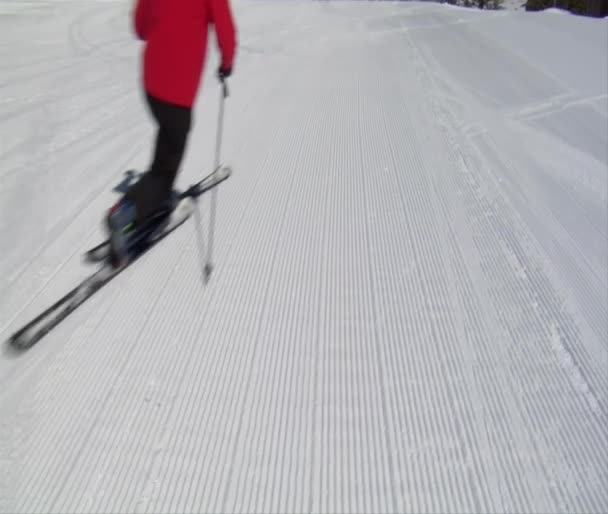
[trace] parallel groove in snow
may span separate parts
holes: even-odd
[[[538,217],[543,225],[541,234],[536,237],[543,237],[539,242],[548,254],[560,256],[555,261],[562,275],[569,278],[582,311],[600,343],[604,346],[608,346],[608,329],[607,316],[604,307],[607,299],[606,290],[608,278],[598,265],[605,257],[591,253],[585,254],[585,249],[577,245],[576,231],[590,226],[587,219],[590,213],[583,205],[577,209],[572,200],[572,191],[567,189],[566,185],[544,179],[547,183],[544,187],[558,191],[574,206],[563,213],[564,209],[557,210],[540,202],[530,203],[518,202],[517,207],[521,214],[525,214],[531,218]],[[521,171],[508,161],[502,165],[507,170],[506,181],[510,189],[514,187],[515,180],[523,182],[528,171]],[[505,159],[497,156],[497,144],[492,139],[489,144],[485,144],[481,147],[494,158]],[[605,230],[594,229],[596,239],[605,241]],[[519,199],[522,195],[519,189],[511,195]],[[605,243],[602,247],[604,255],[607,247]],[[595,350],[594,346],[590,346],[589,350]],[[592,343],[586,341],[586,347]],[[550,237],[544,236],[545,231]],[[596,263],[595,269],[591,263]]]
[[[452,66],[444,69],[431,60],[454,56],[427,26],[445,27],[463,50],[485,38],[459,20],[465,12],[439,6],[369,3],[237,4],[243,44],[227,107],[222,156],[236,171],[219,189],[214,256],[216,267],[209,284],[202,285],[201,269],[206,251],[210,195],[200,200],[202,238],[198,239],[196,217],[77,311],[38,346],[14,361],[2,360],[1,505],[20,512],[606,512],[608,384],[601,368],[606,349],[598,284],[587,294],[589,280],[599,273],[600,246],[583,244],[604,226],[598,221],[582,238],[573,237],[572,226],[599,211],[579,204],[574,218],[561,217],[546,197],[568,198],[576,180],[527,180],[519,160],[503,157],[524,137],[495,110],[484,119],[481,99],[469,98]],[[23,188],[45,156],[45,143],[57,149],[49,166],[70,186],[45,203],[53,233],[36,241],[37,252],[24,263],[11,254],[1,262],[15,280],[3,286],[2,320],[21,318],[76,279],[78,254],[60,247],[95,239],[89,225],[108,198],[91,201],[76,219],[67,220],[78,204],[63,201],[72,190],[90,200],[110,170],[101,153],[114,155],[111,166],[126,162],[125,147],[146,124],[133,106],[136,50],[123,33],[127,9],[122,4],[81,4],[59,25],[42,21],[41,42],[56,28],[64,30],[45,63],[34,57],[8,73],[20,79],[37,73],[52,87],[93,59],[104,67],[65,87],[71,98],[48,106],[7,84],[1,89],[16,94],[0,108],[17,127],[1,157],[10,165],[0,171],[7,192]],[[180,184],[199,178],[213,163],[218,88],[209,68],[195,116],[197,120]],[[52,140],[46,123],[29,133],[22,127],[45,112],[58,126],[98,100],[105,108],[90,110],[71,130]],[[534,66],[494,41],[471,50],[485,63],[505,55],[522,80]],[[552,80],[542,67],[526,81],[498,87],[518,99],[537,95]],[[511,200],[530,186],[545,187],[540,205],[532,208]],[[27,231],[36,217],[20,220],[13,196],[1,206]],[[18,134],[42,143],[32,155],[20,155]],[[474,13],[475,23],[483,27],[485,13]],[[16,173],[23,157],[29,166],[24,174]],[[210,44],[210,62],[219,56]],[[492,136],[505,147],[491,147]],[[433,56],[420,50],[432,44]]]
[[[197,345],[200,348],[207,348],[210,353],[205,357],[213,361],[215,352],[222,350],[221,346],[214,344],[213,338],[210,343],[206,343],[209,333],[202,333],[204,341],[199,341]],[[180,510],[184,508],[184,502],[189,502],[188,498],[193,494],[190,483],[182,483],[179,489],[183,491],[181,506],[173,506],[169,508],[172,510]],[[229,268],[229,262],[224,266],[220,267],[215,273],[214,277],[211,284],[212,288],[210,292],[212,295],[209,300],[211,307],[215,302],[216,300],[213,288],[214,281],[221,280],[221,274],[224,273],[223,269],[225,266]],[[241,205],[247,205],[247,202],[256,201],[256,190],[247,190],[246,187],[243,191],[243,197],[241,200]],[[263,169],[256,166],[254,160],[248,163],[250,167],[242,170],[236,170],[242,174],[246,174],[248,170]],[[227,258],[229,260],[229,255],[225,255],[220,252],[220,248],[218,248],[216,259],[225,263]],[[260,180],[256,178],[257,185],[262,188],[261,192],[270,185],[264,180]],[[201,358],[198,353],[196,353],[191,355],[190,359],[190,363],[200,362]],[[190,400],[182,403],[182,406],[188,408],[192,415],[196,415],[196,410],[189,407]],[[192,280],[196,281],[200,280],[198,276],[199,272],[198,268],[194,268],[193,276]],[[196,374],[192,383],[198,383],[200,380],[200,375],[197,379],[198,372],[196,369],[192,371]],[[181,410],[176,413],[179,417],[180,420],[186,411]],[[217,375],[215,382],[217,383],[221,383],[221,375]],[[201,328],[196,328],[196,324],[193,329],[189,329],[188,332],[196,331],[198,332]],[[217,412],[217,408],[216,406],[215,411],[212,406],[207,412]],[[149,507],[154,509],[161,508],[160,506],[152,507],[156,504],[152,503]],[[273,129],[275,133],[281,128],[278,126]],[[241,219],[240,215],[233,221],[237,221]],[[185,421],[188,421],[190,415],[186,415]],[[222,216],[218,216],[218,221],[223,220]],[[228,227],[224,227],[224,230],[228,229],[229,233],[231,231]],[[224,290],[220,289],[215,292],[220,293]],[[215,367],[216,373],[221,368]],[[204,459],[202,459],[198,462],[204,463]],[[242,243],[242,239],[238,238],[237,240]],[[208,404],[208,400],[201,399]],[[191,335],[186,340],[193,338]],[[187,452],[192,454],[192,449]],[[201,426],[201,424],[197,422],[197,426]],[[170,467],[164,472],[170,471]],[[205,425],[210,421],[207,419]],[[198,338],[197,336],[194,341],[196,342]],[[248,184],[245,181],[243,185]],[[250,176],[248,173],[245,177]],[[194,392],[199,389],[197,387]],[[193,422],[189,422],[190,426]],[[186,489],[182,489],[185,485]],[[179,451],[180,454],[184,452]],[[226,187],[229,188],[230,184]],[[235,211],[236,214],[239,211]],[[238,229],[238,226],[234,227]],[[232,253],[235,250],[231,250]]]
[[[105,403],[99,413],[100,421],[96,427],[96,439],[101,442],[108,438],[104,445],[98,444],[86,449],[78,457],[77,465],[83,466],[86,470],[92,463],[96,469],[106,469],[110,476],[106,483],[109,490],[113,490],[113,483],[118,483],[123,487],[118,489],[119,494],[106,494],[106,500],[98,499],[101,509],[109,511],[116,511],[121,510],[120,503],[121,495],[134,492],[124,487],[125,481],[128,476],[123,475],[131,472],[116,466],[116,463],[108,462],[106,456],[111,454],[111,448],[120,443],[121,437],[128,437],[132,424],[136,427],[141,415],[137,407],[137,403],[145,408],[151,403],[136,394],[130,394],[125,402],[119,403],[114,407],[120,411],[114,415],[119,419],[123,419],[123,431],[119,432],[110,431],[104,438],[105,431],[102,414],[108,416],[113,410],[109,400]],[[155,284],[155,289],[160,292],[155,295],[149,295],[148,289],[150,280],[145,277],[138,277],[142,282],[140,295],[132,300],[149,312],[146,316],[142,316],[142,322],[140,328],[132,332],[134,337],[116,336],[115,343],[127,348],[127,355],[134,355],[137,350],[141,357],[136,360],[128,358],[124,359],[124,369],[119,376],[128,376],[127,372],[136,379],[132,381],[133,393],[141,389],[145,390],[140,381],[146,378],[145,374],[135,374],[130,368],[134,365],[145,370],[147,362],[146,356],[155,356],[154,346],[147,348],[152,340],[140,337],[142,333],[154,328],[154,321],[151,317],[157,304],[163,300],[163,295],[159,294],[170,280],[179,261],[179,253],[172,248],[163,248],[165,255],[171,251],[175,256],[172,265],[165,267],[165,272],[160,280],[160,284]],[[58,506],[58,511],[65,511],[78,512],[87,505],[79,503],[68,506]],[[131,450],[137,447],[137,441],[145,441],[140,430],[136,430],[137,434],[132,442]],[[70,494],[71,487],[63,487],[61,491]],[[124,395],[128,389],[120,387],[119,394]],[[82,477],[87,475],[76,471],[74,476]],[[137,463],[135,459],[131,463],[137,470]],[[117,503],[107,505],[109,500]],[[145,301],[148,297],[152,298],[151,302]],[[100,465],[105,461],[105,466]]]
[[[196,267],[190,267],[189,269],[195,270],[193,274],[196,274]],[[171,237],[175,239],[177,235],[177,233],[174,237],[173,234]],[[119,504],[117,505],[116,505],[112,508],[117,508]],[[175,252],[175,249],[171,250],[174,252]],[[118,483],[117,486],[119,487]],[[105,507],[108,508],[108,506]],[[131,410],[130,408],[129,410]],[[110,468],[111,470],[111,467]]]
[[[491,333],[488,328],[482,329],[478,313],[481,306],[487,307],[482,303],[486,299],[480,299],[478,307],[473,308],[470,304],[474,304],[474,289],[469,288],[461,294],[464,309],[473,319],[476,329],[470,333],[470,337],[475,337],[476,343],[474,347],[484,352],[479,367],[481,373],[491,364],[490,372],[484,374],[484,382],[487,386],[482,389],[491,399],[484,404],[486,409],[492,407],[491,415],[496,425],[496,429],[501,431],[500,439],[488,442],[499,449],[502,443],[513,440],[513,434],[503,433],[506,428],[501,418],[505,415],[500,408],[509,406],[508,398],[500,397],[513,386],[507,386],[503,379],[497,382],[497,378],[501,378],[499,358],[493,356],[497,350],[492,347],[485,351],[487,343],[483,336],[487,330],[488,337]],[[534,485],[534,479],[525,480],[516,470],[513,458],[517,458],[517,453],[515,449],[504,451],[504,456],[507,460],[497,457],[501,472],[509,475],[509,480],[505,485],[508,489],[508,496],[503,490],[497,492],[501,495],[496,500],[501,502],[502,509],[509,511],[519,511],[524,510],[531,500],[538,497],[538,492],[533,496],[525,492],[525,488]],[[476,260],[470,258],[475,254],[471,251],[475,247],[472,242],[467,244],[461,243],[463,248],[467,248],[468,252],[467,263],[470,268]],[[463,287],[471,281],[465,275],[459,278]],[[459,212],[455,206],[451,206],[452,216]],[[509,418],[514,419],[516,413],[510,408]],[[450,237],[457,250],[455,236],[452,232]],[[462,214],[455,220],[462,224]],[[500,349],[502,344],[497,341]],[[436,172],[441,174],[441,168]],[[502,489],[499,481],[498,487]],[[447,190],[452,193],[452,188]],[[498,333],[494,337],[500,337]],[[521,418],[517,419],[521,424]],[[492,431],[488,436],[492,437]]]
[[[359,166],[362,195],[358,200],[365,218],[366,248],[368,267],[363,273],[372,284],[367,284],[372,294],[375,345],[367,345],[367,358],[363,360],[374,364],[368,371],[381,397],[381,405],[382,419],[373,415],[372,419],[378,420],[370,429],[373,441],[368,449],[369,457],[375,464],[373,468],[380,471],[384,477],[368,477],[368,482],[372,479],[380,483],[375,485],[373,498],[369,498],[360,508],[364,512],[372,512],[371,501],[376,512],[398,511],[397,500],[395,465],[390,447],[391,435],[395,441],[394,434],[390,433],[388,398],[381,382],[385,376],[383,357],[381,350],[381,340],[379,322],[379,301],[374,286],[374,271],[378,269],[373,250],[374,246],[370,217],[374,209],[370,206],[378,202],[378,197],[372,193],[370,176],[381,170],[380,151],[374,140],[371,141],[369,159],[366,163],[364,148],[364,134],[378,125],[363,127],[361,122],[370,108],[365,101],[370,96],[361,94],[369,85],[359,81],[357,85],[357,108],[359,114],[357,124]],[[375,398],[367,397],[368,413]],[[366,473],[369,471],[364,462],[359,465]],[[383,490],[377,491],[378,484],[386,484]],[[384,434],[384,441],[379,441],[381,432]],[[364,384],[364,391],[370,389]],[[370,53],[369,58],[373,59],[374,55]],[[379,429],[384,424],[384,430]]]
[[[91,404],[89,396],[90,390],[85,388],[80,391],[70,391],[62,410],[58,409],[55,414],[60,421],[47,420],[48,426],[57,427],[57,433],[49,430],[43,431],[47,436],[61,442],[62,450],[56,449],[62,457],[73,462],[62,471],[67,481],[69,468],[76,464],[82,451],[86,450],[86,446],[108,401],[113,397],[115,389],[119,387],[120,381],[124,380],[122,372],[130,361],[123,355],[118,366],[118,377],[112,365],[100,371],[104,374],[97,378],[86,366],[73,373],[69,376],[82,375],[83,382],[88,382],[86,378],[92,378],[98,383],[105,383],[109,385],[114,381],[114,388],[110,387],[101,402],[101,407],[97,409]],[[127,358],[135,349],[137,344],[125,337],[124,330],[125,326],[133,325],[133,321],[129,319],[129,309],[123,311],[117,318],[116,323],[110,326],[103,337],[104,340],[113,344],[128,344],[126,351]],[[145,300],[147,296],[143,281],[133,280],[133,276],[131,282],[137,284],[134,288],[129,287],[121,291],[120,297],[126,297],[130,305],[136,304],[145,305]],[[80,418],[88,410],[92,422],[89,430],[83,434],[78,430],[78,424],[62,426],[70,420],[74,420],[68,413],[61,410],[77,413]],[[57,499],[63,488],[55,483],[48,481],[49,473],[44,471],[38,463],[36,467],[41,474],[40,479],[45,481],[54,493],[49,492],[48,496]],[[90,348],[103,354],[107,354],[109,347],[105,345],[94,345]],[[40,506],[22,507],[26,510],[45,510]],[[43,395],[52,394],[52,389],[45,389],[39,393]],[[126,280],[129,273],[116,279],[116,283]],[[139,319],[135,325],[143,326],[146,317]],[[53,452],[47,452],[47,459],[53,459]],[[35,482],[29,485],[34,490],[43,489],[35,486]],[[107,355],[102,355],[101,363],[107,361]],[[43,437],[39,444],[49,444]],[[37,457],[39,452],[34,452],[32,456]],[[50,446],[57,449],[57,443]],[[28,499],[28,495],[24,495],[23,500]],[[95,370],[94,359],[91,364]],[[56,475],[55,479],[59,479],[61,475]],[[72,432],[72,437],[67,436]],[[52,462],[47,465],[52,466]]]
[[[601,345],[608,348],[608,326],[605,308],[607,298],[606,287],[608,277],[597,275],[602,271],[593,269],[591,262],[596,261],[591,254],[588,259],[582,248],[578,248],[575,244],[574,234],[560,220],[555,213],[539,202],[531,204],[520,202],[517,206],[521,215],[525,214],[533,219],[535,215],[534,210],[542,214],[542,238],[539,242],[548,254],[560,256],[555,261],[559,266],[560,274],[570,279],[570,283],[573,284],[575,297],[580,304],[580,309],[596,336]],[[509,176],[523,180],[522,173],[509,166],[507,178],[511,183],[514,179]],[[483,148],[489,153],[494,154],[496,143]],[[570,208],[568,212],[573,213],[577,216],[584,216],[585,210],[577,213]],[[601,232],[597,234],[601,240],[605,240],[605,233]],[[521,197],[520,193],[513,192],[514,197]],[[606,245],[604,245],[604,255],[606,251]],[[597,257],[600,262],[603,257]],[[563,230],[556,230],[559,226]],[[586,341],[586,345],[592,344]]]
[[[441,254],[436,248],[441,244],[436,233],[432,196],[423,197],[431,191],[425,180],[426,174],[413,128],[402,125],[409,122],[410,115],[404,108],[400,114],[397,110],[385,113],[386,135],[390,142],[398,133],[403,141],[412,142],[407,145],[392,143],[392,150],[396,173],[395,178],[408,213],[405,219],[416,251],[426,262]],[[464,468],[454,474],[435,465],[435,459],[442,459],[442,453],[447,452],[449,447],[435,446],[434,441],[450,440],[455,427],[449,427],[452,417],[447,414],[456,408],[449,389],[442,391],[438,388],[432,395],[441,405],[436,414],[425,414],[421,403],[416,410],[418,417],[425,424],[418,426],[414,433],[432,435],[428,442],[415,438],[414,448],[429,448],[428,452],[421,453],[422,461],[418,461],[419,469],[415,474],[435,485],[433,493],[419,489],[420,485],[413,486],[420,502],[412,505],[413,510],[446,511],[450,509],[476,509],[475,502],[470,486],[476,482],[468,478]],[[407,309],[414,315],[415,331],[407,338],[408,343],[421,351],[415,358],[417,369],[410,372],[418,376],[417,383],[426,388],[439,387],[450,375],[449,370],[442,368],[441,363],[445,350],[437,354],[434,347],[442,341],[451,341],[450,335],[437,332],[434,327],[443,325],[436,320],[432,321],[425,313],[441,315],[443,309],[430,306],[446,297],[445,293],[438,294],[424,286],[440,287],[438,282],[443,265],[437,262],[419,269],[418,277],[412,277],[414,289],[403,296],[417,301]],[[454,450],[464,450],[464,441],[459,437],[449,445],[454,445]],[[417,395],[422,400],[426,395],[423,389],[418,389]],[[431,375],[418,375],[418,369],[426,369]],[[458,387],[459,379],[455,377],[450,380],[453,386]],[[388,90],[387,95],[398,95],[396,91]],[[427,461],[427,455],[434,455],[433,461]],[[433,274],[424,275],[427,270],[433,270]],[[423,498],[433,502],[425,504]],[[460,460],[455,460],[454,465],[458,466]],[[445,410],[445,417],[440,413]],[[419,346],[418,339],[423,346]]]
[[[275,370],[287,378],[289,369],[284,360],[290,341],[278,339],[279,346],[271,345],[272,335],[276,333],[281,334],[280,327],[288,328],[290,324],[285,325],[283,319],[276,318],[266,310],[260,321],[260,331],[255,337],[259,349],[260,369],[269,371],[262,375],[258,375],[258,379],[267,379],[274,374],[271,370]],[[243,497],[243,503],[239,506],[234,504],[235,495],[239,490],[231,492],[229,487],[225,487],[221,506],[216,507],[225,510],[247,511],[252,508],[247,505],[258,505],[258,509],[277,511],[281,508],[277,504],[277,497],[276,488],[282,490],[284,482],[289,477],[285,477],[285,473],[279,473],[278,483],[272,484],[265,475],[259,476],[258,493],[266,497],[271,504],[261,505],[257,504],[257,499]],[[263,426],[263,420],[267,419],[278,429],[286,423],[280,419],[273,418],[269,419],[263,413],[274,405],[278,413],[289,412],[289,408],[285,405],[281,409],[279,399],[275,397],[275,401],[261,406],[256,404],[257,398],[267,398],[269,402],[273,396],[269,394],[261,394],[259,382],[252,377],[253,382],[247,389],[251,396],[245,403],[245,416],[258,412],[257,419],[260,421],[253,426]],[[242,435],[243,444],[247,443],[244,447],[240,444],[235,448],[236,454],[233,460],[235,464],[231,472],[235,486],[242,484],[242,480],[237,477],[247,477],[246,469],[240,469],[239,463],[244,453],[246,454],[250,448],[260,448],[263,454],[271,458],[268,444],[277,440],[280,436],[271,433],[267,435],[265,439],[256,443],[254,433]],[[283,276],[284,268],[281,262],[290,263],[293,272],[297,267],[296,262],[281,258],[283,245],[273,245],[277,265],[272,277]],[[294,145],[285,148],[293,148],[294,152],[292,161],[298,169],[306,153],[302,153],[302,145],[307,138],[299,138],[296,133]],[[291,190],[295,194],[290,194],[288,199],[296,201],[297,195],[297,187],[301,174],[292,169],[288,172],[293,176]],[[271,280],[269,287],[269,299],[284,296],[285,292],[281,294],[278,290],[274,295],[272,284],[276,284],[276,280]],[[288,396],[289,389],[281,384],[275,382],[275,395],[281,390],[284,398]],[[277,469],[279,456],[275,454],[274,459],[264,467],[269,470]],[[281,232],[281,240],[285,241],[294,232],[283,228]],[[281,221],[277,220],[278,225],[289,220],[291,216],[285,215]],[[249,487],[241,489],[243,495],[247,491],[256,491],[256,488]],[[305,129],[309,128],[308,124],[302,120]],[[306,255],[305,248],[301,247],[302,255]],[[269,333],[264,327],[270,327],[273,331]],[[309,170],[303,169],[302,173],[307,174]],[[296,505],[294,510],[299,510],[302,508]],[[282,433],[289,433],[283,428]],[[276,361],[272,356],[277,354]],[[313,113],[309,113],[309,120]],[[228,485],[231,480],[225,481]],[[232,495],[232,501],[228,500]],[[292,285],[297,287],[297,283]],[[277,362],[280,358],[281,362]]]
[[[286,214],[288,207],[288,203],[294,193],[293,188],[295,181],[295,174],[287,171],[285,179],[270,175],[270,179],[277,188],[277,194],[280,190],[284,196],[277,203],[278,216],[272,225],[273,229],[273,239],[276,238],[277,242],[269,244],[273,250],[271,259],[262,265],[267,268],[271,276],[276,273],[275,266],[277,265],[278,243],[284,236],[283,224],[287,219]],[[292,132],[291,140],[294,146],[293,159],[289,152],[285,152],[282,161],[277,161],[274,165],[279,173],[285,172],[290,161],[298,162],[301,152],[302,146],[311,118],[310,113],[302,122],[301,126],[302,134],[297,130]],[[230,484],[234,466],[238,464],[238,459],[235,464],[234,453],[240,436],[244,417],[240,415],[232,451],[228,456],[228,462],[232,463],[229,468],[228,475],[224,480],[225,484]],[[272,277],[267,286],[265,294],[259,298],[262,309],[260,313],[263,320],[269,302],[272,297]],[[256,358],[257,352],[264,340],[260,338],[261,322],[254,332],[252,344],[254,345],[252,359]],[[215,503],[206,507],[212,510],[224,510],[227,499],[227,490],[226,485],[222,485],[225,491],[221,502],[219,496],[215,499]],[[255,368],[252,364],[244,391],[251,391],[252,372]],[[290,176],[289,184],[279,188],[283,180],[287,180]],[[275,170],[269,161],[269,174]],[[287,148],[292,147],[288,140],[284,142]],[[267,491],[266,498],[272,498],[271,494]],[[246,412],[241,407],[241,413]],[[261,267],[259,272],[264,273]]]
[[[535,411],[527,410],[526,415],[522,420],[523,425],[535,420],[537,412],[547,419],[530,429],[532,434],[549,434],[545,427],[550,424],[550,412],[556,412],[561,402],[557,402],[559,397],[547,396],[542,403],[534,406]],[[597,432],[592,431],[586,435],[596,442],[589,449],[589,454],[583,457],[583,462],[597,459],[596,469],[600,470],[607,457],[605,450],[606,431],[600,425],[596,425]],[[509,215],[506,211],[498,215],[488,218],[482,215],[479,216],[478,220],[490,220],[495,226],[486,232],[486,241],[490,238],[492,234],[502,235],[502,241],[510,241],[511,248],[517,248],[518,244],[510,234],[503,221],[509,219]],[[557,490],[549,489],[555,507],[560,509],[571,508],[579,502],[576,498],[580,496],[580,492],[570,495],[567,487],[570,483],[566,483],[559,489],[566,497],[559,497]],[[532,302],[517,296],[523,293],[515,289],[515,284],[507,283],[509,297],[496,296],[496,300],[501,302],[504,308],[510,308],[515,305],[520,306]],[[497,277],[497,271],[502,269],[509,270],[509,257],[512,250],[497,252],[492,264],[492,275]],[[576,457],[565,454],[561,456],[563,464],[555,463],[551,464],[552,469],[556,469],[556,465],[569,469],[575,468],[573,460]],[[472,188],[474,202],[468,202],[469,207],[478,204],[483,212],[487,212],[489,207],[484,205],[484,200],[476,194]],[[601,499],[591,495],[588,505],[582,506],[583,509],[596,510],[600,508]],[[552,305],[554,301],[549,297],[540,296],[537,307],[531,311],[542,310],[545,305]],[[552,335],[539,330],[535,324],[531,324],[532,329],[539,340],[550,340]],[[554,312],[549,318],[557,319],[560,326],[568,326],[571,322],[560,313]],[[591,491],[596,490],[601,482],[601,476],[606,473],[600,473],[600,477],[591,478]],[[537,277],[532,266],[526,265],[526,279]],[[567,447],[565,442],[561,442],[548,438],[547,442],[551,445],[560,445],[563,452]],[[474,176],[482,177],[479,171],[473,168],[469,168],[469,173],[475,172],[475,176],[468,174],[469,188]],[[557,372],[563,375],[564,383],[569,383],[568,373],[558,365]],[[545,375],[543,383],[548,384],[552,382],[550,373],[554,373],[554,370],[548,371],[543,370]],[[579,432],[587,429],[587,425],[583,427],[569,427],[569,433]],[[527,382],[529,376],[536,378],[536,374],[527,374],[519,376],[518,380]],[[567,424],[576,420],[579,416],[565,417],[563,422]],[[544,360],[543,355],[539,353],[531,362],[538,363]],[[549,475],[549,471],[545,469],[544,473],[548,484],[552,483],[553,479]],[[506,258],[507,268],[499,263],[498,256]],[[539,284],[534,290],[542,292],[546,286]],[[484,245],[496,248],[497,244],[484,241]],[[587,438],[579,440],[583,447],[587,445]],[[537,346],[533,346],[526,349],[530,352],[534,352]],[[546,410],[551,403],[556,403],[550,410]],[[547,449],[542,452],[550,455],[551,450]],[[519,252],[519,258],[524,256],[524,252]],[[522,404],[521,409],[530,409]],[[459,177],[459,174],[455,174],[451,177]],[[533,384],[527,388],[536,388]],[[555,455],[556,461],[560,456]],[[550,508],[545,505],[542,509]],[[525,356],[527,361],[530,356]],[[537,440],[534,444],[540,444]],[[580,451],[573,455],[579,455]],[[458,162],[457,156],[454,161]],[[569,436],[566,441],[570,442]],[[501,243],[497,242],[499,248]],[[516,311],[512,311],[514,316]],[[600,419],[604,417],[602,413]]]

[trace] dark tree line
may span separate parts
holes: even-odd
[[[608,16],[608,0],[527,0],[524,8],[528,11],[540,11],[551,7],[555,7],[566,10],[575,14],[596,17],[603,17]],[[501,9],[503,0],[439,0],[443,3],[445,2],[455,5],[461,5],[467,7],[476,7],[482,9]]]
[[[537,11],[552,7],[560,8],[576,14],[597,17],[601,17],[608,16],[608,0],[527,0],[526,7],[526,11]]]
[[[440,0],[444,3],[448,3],[454,5],[461,5],[465,7],[477,7],[481,9],[489,9],[496,10],[501,8],[503,0]]]

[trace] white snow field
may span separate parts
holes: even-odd
[[[87,512],[590,513],[608,512],[608,21],[547,12],[466,10],[433,3],[270,1],[233,0],[239,32],[239,52],[226,106],[222,155],[235,174],[218,188],[213,275],[206,286],[201,271],[209,241],[210,194],[200,201],[201,233],[194,217],[80,307],[30,350],[15,353],[4,343],[12,333],[96,268],[82,261],[83,252],[103,238],[101,220],[128,168],[146,169],[155,132],[140,89],[140,44],[132,34],[130,1],[5,1],[0,1],[0,508],[2,512]],[[213,167],[220,88],[214,75],[218,57],[214,39],[178,186],[187,187]]]

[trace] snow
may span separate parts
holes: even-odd
[[[608,512],[608,154],[608,21],[511,10],[490,12],[417,2],[275,2],[238,0],[233,4],[239,29],[239,54],[226,108],[222,156],[235,172],[218,190],[213,275],[205,286],[201,271],[208,241],[209,197],[200,203],[201,234],[194,218],[79,308],[35,346],[19,354],[4,345],[0,357],[0,512]],[[102,238],[101,218],[128,168],[144,169],[151,155],[154,132],[139,86],[140,43],[132,37],[129,1],[0,2],[0,336],[3,340],[95,269],[82,262],[82,253]],[[184,188],[211,170],[214,155],[219,88],[213,74],[218,58],[213,44],[179,184]]]

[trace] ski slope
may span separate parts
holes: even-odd
[[[0,356],[0,512],[558,512],[608,512],[608,63],[608,21],[547,12],[480,12],[431,3],[272,1],[234,0],[240,50],[226,106],[222,158],[235,172],[218,190],[212,279],[206,286],[201,275],[209,239],[210,195],[200,202],[200,224],[192,219],[83,305],[28,352],[16,353],[3,344]],[[128,1],[0,1],[0,337],[2,341],[94,269],[82,262],[82,252],[102,239],[101,219],[129,169],[145,169],[151,156],[154,130],[139,87],[140,44],[132,34]],[[179,186],[186,187],[212,169],[220,89],[212,74],[219,60],[213,42]]]

